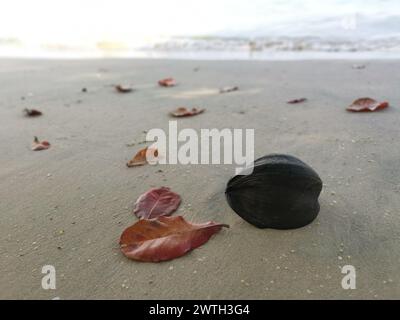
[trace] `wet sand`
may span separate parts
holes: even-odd
[[[400,169],[400,111],[400,61],[353,61],[231,62],[154,60],[110,60],[70,61],[12,60],[2,59],[0,63],[0,164],[0,298],[5,299],[171,299],[305,299],[400,298]],[[231,166],[201,165],[164,165],[127,168],[125,164],[142,146],[143,132],[152,128],[168,129],[168,112],[179,106],[207,108],[206,112],[195,117],[178,120],[178,128],[255,128],[255,157],[271,153],[285,153],[297,156],[312,166],[321,176],[324,186],[320,199],[321,210],[317,219],[307,227],[285,231],[258,229],[245,222],[230,209],[224,197],[225,185],[234,172]],[[176,260],[157,264],[133,262],[119,252],[118,242],[121,232],[137,220],[131,213],[135,201],[140,194],[155,186],[169,186],[184,199],[178,213],[193,222],[218,221],[232,226],[213,237],[207,244]],[[390,101],[391,107],[381,112],[362,114],[347,113],[344,108],[354,100],[364,96]],[[57,278],[57,290],[42,290],[42,265],[55,265]],[[341,286],[343,265],[353,265],[357,271],[356,290],[344,290]],[[34,152],[29,149],[34,135],[53,144],[49,150]],[[111,85],[130,82],[137,91],[127,94],[117,94]],[[172,75],[180,84],[173,88],[158,88],[157,80]],[[27,107],[41,109],[45,115],[34,119],[23,117],[22,110]],[[239,85],[240,91],[218,95],[219,87]],[[285,101],[303,97],[309,98],[306,103],[291,105]],[[367,65],[361,70],[351,68],[354,63]]]

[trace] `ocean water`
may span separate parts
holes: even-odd
[[[241,59],[364,58],[400,58],[400,0],[202,0],[150,0],[142,1],[120,0],[60,0],[56,1],[46,0],[14,0],[2,6],[6,9],[0,11],[0,56],[45,57],[140,57],[190,59]]]

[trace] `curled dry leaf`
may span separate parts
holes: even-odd
[[[167,216],[172,214],[179,206],[181,199],[179,195],[171,191],[166,187],[159,188],[154,188],[141,195],[137,200],[134,208],[133,212],[138,218],[143,219],[149,219],[156,218],[160,216]]]
[[[186,108],[187,107],[180,107],[175,110],[171,112],[171,115],[175,117],[185,117],[197,115],[204,112],[205,110],[206,109],[202,109],[192,108],[191,110]]]
[[[147,160],[153,160],[158,157],[158,149],[146,147],[146,148],[139,150],[135,156],[127,163],[127,166],[130,167],[139,166],[147,164],[149,161]]]
[[[159,80],[158,83],[160,86],[167,87],[171,87],[176,85],[176,83],[175,79],[171,78],[164,78],[166,79]]]
[[[41,116],[42,114],[42,112],[38,110],[34,109],[30,109],[26,108],[25,107],[24,112],[27,117],[34,117]]]
[[[220,89],[220,93],[226,93],[235,91],[239,90],[239,87],[237,86],[226,86],[228,87],[224,87]]]
[[[224,227],[230,226],[213,222],[209,222],[198,224],[193,224],[186,221],[182,216],[170,217],[161,216],[155,219],[148,220],[144,219],[140,220],[133,225],[124,230],[120,239],[120,247],[123,254],[128,258],[139,261],[153,262],[157,262],[175,259],[200,246],[209,240],[212,235],[220,231]]]
[[[50,143],[47,141],[39,141],[37,137],[34,137],[34,141],[32,146],[32,150],[34,151],[38,151],[45,150],[49,148],[50,148]]]
[[[125,85],[116,85],[115,88],[118,92],[123,93],[128,93],[133,91],[133,88],[131,86]]]
[[[356,100],[346,109],[347,111],[356,112],[371,112],[380,110],[388,107],[390,103],[386,102],[377,102],[376,100],[366,97],[368,98],[360,98]]]
[[[294,99],[286,102],[289,104],[296,104],[301,103],[307,101],[307,98],[301,98],[297,99]]]

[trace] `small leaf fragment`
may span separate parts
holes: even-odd
[[[174,259],[183,256],[188,252],[206,243],[214,234],[218,232],[224,227],[229,227],[228,225],[216,223],[211,221],[205,223],[195,224],[188,222],[181,216],[171,217],[162,216],[155,219],[144,219],[140,220],[133,225],[124,230],[120,238],[120,248],[122,252],[127,258],[139,261],[152,262],[159,262]]]
[[[45,150],[49,148],[50,148],[50,143],[47,141],[39,141],[39,140],[35,135],[34,140],[32,147],[33,152],[34,151],[38,151]]]
[[[167,87],[171,87],[176,85],[176,83],[175,79],[171,78],[164,78],[166,79],[159,80],[158,83],[160,86]]]
[[[204,112],[206,110],[204,109],[192,108],[191,110],[185,107],[180,107],[175,110],[171,112],[171,115],[175,117],[185,117],[197,115]]]
[[[222,93],[227,93],[235,91],[238,91],[239,89],[239,87],[237,86],[229,86],[221,88],[219,92]]]
[[[286,102],[289,104],[295,104],[302,103],[307,101],[307,98],[301,98],[297,99],[294,99]]]
[[[126,166],[131,167],[144,165],[150,162],[147,160],[153,160],[158,157],[158,150],[154,148],[150,148],[146,147],[138,151],[136,155],[129,161],[128,162]]]
[[[347,111],[354,112],[372,112],[384,109],[388,107],[390,103],[386,102],[379,102],[371,98],[365,97],[367,98],[360,98],[354,101],[351,105],[346,108]]]
[[[41,116],[42,114],[42,112],[36,109],[30,109],[26,108],[25,107],[24,112],[27,117],[34,117]]]
[[[159,188],[154,188],[141,195],[136,201],[135,206],[133,212],[139,219],[149,219],[156,218],[160,216],[167,216],[172,214],[179,206],[181,201],[181,197],[177,194],[173,192],[167,187],[163,187]]]
[[[133,91],[133,88],[131,86],[125,85],[116,85],[115,88],[119,93],[128,93]]]

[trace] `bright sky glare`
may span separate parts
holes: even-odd
[[[130,42],[148,37],[179,35],[209,35],[220,33],[234,34],[287,21],[295,21],[307,18],[360,13],[368,15],[375,14],[400,13],[400,1],[386,0],[290,0],[200,0],[62,0],[1,0],[0,8],[0,37],[14,37],[22,40],[26,43],[50,42],[59,43],[81,43],[100,41],[126,41]]]

